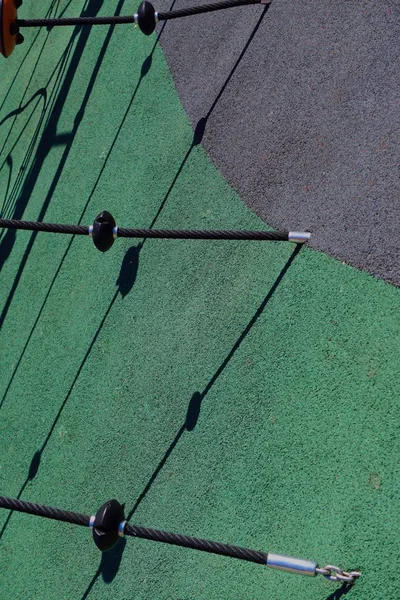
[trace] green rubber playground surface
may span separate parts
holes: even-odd
[[[90,514],[114,496],[123,504],[132,523],[300,557],[362,571],[362,578],[349,591],[322,578],[299,577],[236,560],[131,538],[101,556],[85,528],[0,510],[0,599],[163,599],[179,600],[294,599],[298,600],[385,599],[400,597],[398,566],[400,530],[399,341],[398,289],[313,250],[282,243],[147,240],[143,243],[119,239],[107,254],[99,254],[89,238],[2,231],[0,243],[0,494]],[[88,225],[102,209],[110,210],[120,226],[172,228],[265,228],[223,179],[194,136],[155,37],[146,38],[127,25],[116,28],[29,30],[25,41],[1,67],[0,112],[0,180],[1,216]],[[58,10],[68,15],[130,13],[132,6],[61,0]],[[37,18],[58,8],[26,1],[20,16]]]

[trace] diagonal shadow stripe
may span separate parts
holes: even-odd
[[[218,368],[205,387],[202,392],[195,392],[190,401],[186,417],[184,422],[179,429],[167,450],[150,477],[146,485],[127,516],[127,520],[130,520],[150,490],[154,482],[178,443],[185,431],[190,431],[195,428],[200,413],[201,403],[214,385],[231,360],[262,314],[301,249],[301,245],[297,245],[269,291],[227,355]]]

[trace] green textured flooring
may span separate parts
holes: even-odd
[[[399,429],[399,290],[305,247],[298,254],[287,244],[147,240],[142,247],[120,239],[105,256],[97,252],[88,238],[3,232],[0,242],[0,493],[90,514],[112,496],[125,503],[131,522],[311,559],[363,571],[362,579],[349,591],[321,579],[302,578],[230,559],[131,538],[101,559],[86,529],[19,514],[0,513],[0,598],[61,599],[276,599],[317,600],[398,598],[400,456]],[[7,61],[3,60],[0,105],[0,185],[3,215],[51,221],[89,224],[101,209],[110,209],[120,225],[160,227],[261,228],[262,224],[225,183],[199,145],[192,145],[193,135],[159,48],[127,25],[112,32],[108,29],[39,31],[28,31],[25,44]],[[20,16],[43,16],[50,5],[27,1]],[[88,14],[109,14],[116,5],[88,3]],[[74,0],[66,9],[66,14],[78,15],[84,5]]]

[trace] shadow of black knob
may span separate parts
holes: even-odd
[[[125,519],[123,506],[116,500],[114,499],[105,503],[97,512],[93,520],[92,517],[91,524],[92,532],[94,541],[98,549],[103,552],[110,550],[117,544],[124,532],[120,530],[121,524],[123,524]]]
[[[39,450],[37,451],[36,451],[32,459],[29,469],[28,478],[30,481],[34,479],[39,469],[41,458],[41,451]]]

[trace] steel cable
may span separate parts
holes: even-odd
[[[127,524],[125,527],[125,535],[184,547],[206,552],[227,556],[260,564],[266,564],[268,554],[263,552],[248,549],[232,545],[219,543],[209,540],[173,533]]]
[[[90,517],[86,515],[63,510],[48,506],[6,497],[0,496],[0,508],[3,508],[15,511],[43,517],[50,519],[69,523],[81,526],[89,526]]]
[[[148,238],[169,239],[234,240],[275,241],[288,241],[288,232],[284,232],[239,230],[183,230],[132,228],[116,228],[115,237],[130,238]],[[31,221],[26,221],[0,218],[0,228],[17,229],[53,233],[57,233],[77,235],[88,235],[90,230],[88,226],[50,223]]]
[[[131,24],[136,21],[135,16],[131,15],[123,16],[117,15],[108,17],[73,17],[55,18],[33,19],[16,19],[15,25],[21,28],[44,27],[67,26],[77,26],[82,25],[86,26],[101,25],[108,25]],[[257,4],[261,4],[260,0],[224,0],[220,2],[213,3],[182,9],[157,13],[158,20],[163,21],[210,12],[247,5]]]

